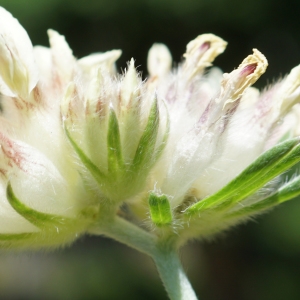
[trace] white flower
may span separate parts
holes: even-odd
[[[226,47],[226,42],[211,34],[201,35],[187,45],[185,60],[177,69],[172,70],[172,57],[166,46],[157,43],[150,49],[148,60],[149,78],[144,82],[137,72],[132,58],[124,75],[116,74],[115,62],[121,54],[120,50],[98,53],[76,61],[64,37],[49,29],[50,48],[33,47],[24,29],[6,10],[0,7],[0,89],[2,110],[0,120],[0,245],[4,247],[52,247],[70,242],[104,219],[114,218],[126,204],[138,223],[149,217],[153,235],[158,237],[171,235],[178,240],[178,245],[190,238],[210,235],[235,224],[299,194],[298,176],[284,182],[277,177],[299,161],[299,98],[300,68],[296,67],[285,79],[261,94],[251,86],[265,71],[267,64],[265,57],[256,49],[232,73],[224,74],[217,68],[206,69]]]

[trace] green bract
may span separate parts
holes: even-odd
[[[247,168],[238,176],[218,192],[204,199],[188,208],[187,213],[201,212],[202,211],[217,206],[227,209],[235,205],[251,195],[261,188],[275,177],[281,174],[300,161],[300,147],[299,138],[295,138],[284,142],[263,153],[260,157]]]

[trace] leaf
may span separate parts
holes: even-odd
[[[153,193],[151,193],[149,197],[148,204],[149,202],[150,214],[151,218],[154,224],[159,227],[170,224],[172,221],[172,214],[169,201],[168,200],[167,196],[163,195],[162,196],[158,196]]]
[[[300,176],[298,176],[286,184],[282,187],[274,194],[260,201],[253,204],[232,212],[226,215],[227,219],[235,217],[246,216],[261,212],[276,205],[292,199],[300,195]]]
[[[223,207],[227,207],[232,205],[254,193],[268,182],[288,169],[300,161],[300,151],[299,138],[294,138],[277,145],[264,153],[253,163],[248,167],[239,175],[219,191],[195,204],[188,208],[186,212],[191,213],[201,211],[220,205]]]

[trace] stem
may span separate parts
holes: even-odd
[[[115,217],[113,218],[109,218],[104,221],[100,222],[95,226],[89,229],[89,233],[97,235],[105,235],[151,256],[155,263],[166,290],[171,300],[198,300],[184,272],[177,253],[172,245],[171,241],[167,242],[158,241],[158,239],[155,235],[151,234],[135,225],[119,217]]]
[[[177,253],[173,250],[169,251],[161,251],[156,254],[153,258],[155,263],[166,290],[171,300],[197,300],[196,295],[183,269]]]
[[[105,235],[114,239],[126,245],[151,256],[154,252],[156,248],[156,237],[135,225],[119,217],[116,217],[112,220],[101,223],[94,227],[88,230],[89,233],[97,235]]]

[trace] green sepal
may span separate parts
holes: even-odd
[[[14,234],[0,234],[0,241],[17,241],[26,239],[30,239],[31,238],[35,235],[37,235],[37,233],[18,233]]]
[[[268,182],[288,169],[300,161],[300,151],[299,138],[295,138],[279,144],[262,154],[259,158],[228,184],[220,190],[214,194],[189,207],[186,211],[188,214],[197,212],[217,206],[226,207],[226,208],[244,199],[254,193]]]
[[[156,162],[158,160],[162,153],[167,143],[168,137],[169,137],[170,127],[170,121],[169,114],[167,114],[167,116],[166,129],[162,140],[160,144],[157,148],[156,152],[155,152],[153,160]]]
[[[137,172],[146,165],[148,167],[151,163],[154,153],[157,136],[158,132],[159,124],[159,111],[158,106],[157,99],[155,99],[151,108],[147,123],[143,133],[141,137],[132,163],[132,172]]]
[[[113,109],[111,107],[109,115],[108,127],[107,142],[108,164],[108,171],[113,174],[117,174],[116,173],[124,168],[124,160],[123,162],[121,143],[119,127],[118,120],[115,113]]]
[[[66,222],[70,222],[71,220],[65,217],[50,214],[39,212],[31,208],[24,204],[18,199],[14,193],[10,181],[7,186],[6,193],[7,198],[10,204],[15,210],[16,212],[22,216],[31,223],[36,226],[40,228],[42,228],[49,224],[53,225],[57,224],[62,225],[66,223]]]
[[[239,217],[251,215],[261,212],[274,206],[292,199],[300,195],[300,176],[299,176],[289,182],[279,189],[277,192],[270,196],[253,204],[227,214],[226,217],[227,218]]]
[[[87,156],[84,152],[77,144],[71,136],[71,135],[66,127],[65,129],[66,135],[68,138],[75,151],[79,157],[84,166],[87,168],[96,181],[100,184],[102,184],[105,179],[106,181],[106,177],[99,169]]]
[[[168,198],[164,195],[158,196],[153,193],[151,193],[148,200],[150,211],[150,216],[152,220],[152,221],[157,227],[161,227],[172,223],[172,214],[170,204]]]

